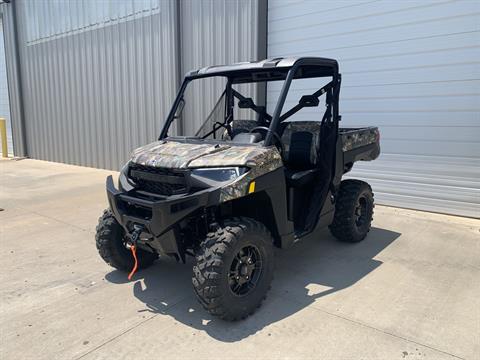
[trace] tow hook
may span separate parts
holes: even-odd
[[[127,244],[131,251],[134,259],[134,264],[133,268],[129,274],[128,276],[128,280],[131,280],[133,277],[138,268],[138,261],[136,252],[137,248],[137,243],[141,233],[143,231],[144,227],[145,226],[139,225],[135,225],[134,227],[134,231],[133,231]]]

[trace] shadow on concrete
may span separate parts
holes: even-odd
[[[136,275],[137,279],[143,278],[143,286],[140,280],[134,284],[134,296],[146,304],[148,311],[170,316],[178,321],[197,329],[202,330],[217,340],[225,342],[235,342],[254,334],[270,324],[277,322],[301,310],[320,298],[351,286],[379,267],[383,263],[373,258],[402,234],[379,228],[373,228],[364,242],[353,244],[341,243],[333,238],[327,230],[309,236],[296,244],[290,249],[276,251],[276,265],[275,280],[264,304],[254,315],[242,321],[232,323],[226,322],[209,315],[197,302],[191,286],[191,266],[194,261],[189,261],[186,266],[166,259],[159,260],[153,267],[142,271]],[[126,283],[126,275],[118,271],[114,271],[106,275],[107,280],[113,283]]]

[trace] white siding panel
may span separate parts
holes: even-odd
[[[480,217],[480,2],[476,1],[292,1],[270,0],[268,12],[268,56],[319,56],[337,58],[343,75],[340,110],[343,117],[342,126],[380,126],[382,154],[376,161],[356,164],[350,176],[367,180],[372,184],[378,203],[476,217]],[[316,90],[311,83],[290,93],[285,107],[292,106],[300,95]],[[269,108],[277,97],[280,83],[268,88],[267,100]],[[297,116],[307,119],[317,115],[313,109],[307,109]]]

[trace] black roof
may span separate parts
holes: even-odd
[[[332,76],[338,73],[338,64],[336,60],[327,58],[315,57],[289,57],[287,58],[277,57],[254,62],[243,62],[230,65],[222,65],[210,66],[188,72],[186,77],[191,79],[214,76],[224,76],[232,79],[235,83],[260,81],[283,80],[290,69],[296,65],[301,66],[294,78],[306,78],[313,77]]]

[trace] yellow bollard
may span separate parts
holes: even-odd
[[[6,128],[6,121],[4,118],[0,118],[0,135],[2,146],[2,156],[4,157],[8,157],[7,139]]]

